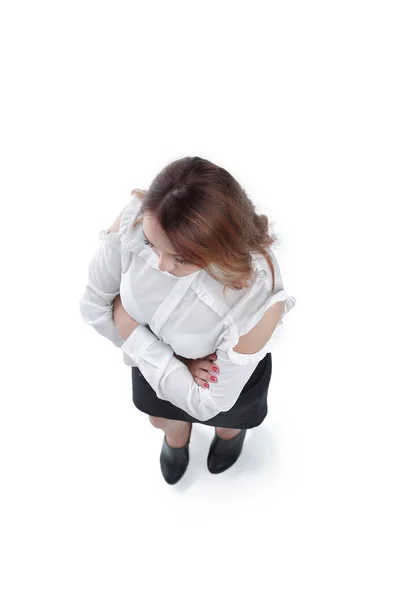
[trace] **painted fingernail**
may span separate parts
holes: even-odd
[[[214,366],[213,365],[212,369],[214,372],[218,372],[218,368]]]
[[[204,383],[204,387],[205,387],[209,388],[209,384],[208,383]]]
[[[216,377],[214,376],[210,376],[210,380],[212,381],[216,381]]]

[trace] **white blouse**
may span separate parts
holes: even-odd
[[[100,231],[101,244],[90,261],[86,289],[78,304],[84,321],[122,350],[124,364],[138,367],[159,398],[170,402],[199,420],[206,421],[222,411],[227,411],[235,404],[242,390],[259,363],[274,346],[281,330],[283,316],[295,306],[297,300],[284,291],[279,267],[274,253],[268,248],[275,270],[275,293],[271,296],[272,276],[268,264],[261,254],[253,254],[253,266],[256,276],[251,287],[238,290],[227,289],[223,296],[223,285],[212,278],[202,269],[183,277],[177,277],[158,268],[159,257],[145,242],[141,225],[133,229],[131,225],[141,205],[139,197],[134,194],[122,213],[118,232]],[[250,331],[261,319],[268,308],[280,300],[285,302],[281,319],[269,340],[262,349],[253,354],[240,354],[233,350],[242,335]],[[214,362],[219,368],[216,383],[209,382],[209,389],[198,386],[187,367],[174,354],[193,359],[204,357],[215,352],[218,356]],[[124,310],[140,324],[125,341],[120,336],[113,320],[113,301],[119,293]]]

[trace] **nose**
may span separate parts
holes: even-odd
[[[160,270],[163,271],[173,270],[175,265],[174,266],[174,262],[172,258],[170,259],[166,257],[163,253],[160,253],[159,258],[159,265],[158,265]]]

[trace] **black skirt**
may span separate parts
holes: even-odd
[[[200,421],[167,400],[159,399],[155,392],[142,374],[138,367],[132,367],[132,380],[133,402],[139,410],[149,415],[174,420],[184,421],[218,427],[237,429],[249,429],[259,426],[265,418],[268,410],[267,401],[268,390],[272,372],[272,360],[271,353],[268,353],[259,363],[242,390],[236,402],[230,410],[220,413],[206,421]]]

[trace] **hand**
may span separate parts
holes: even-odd
[[[210,384],[214,384],[217,383],[217,375],[219,368],[212,362],[217,359],[217,355],[215,353],[206,356],[206,357],[198,359],[189,359],[176,355],[176,357],[186,364],[193,377],[195,382],[202,387],[208,388]],[[211,381],[211,377],[216,377],[215,381]],[[217,371],[213,371],[213,367],[217,369]]]
[[[119,334],[124,341],[129,337],[139,324],[139,323],[126,312],[123,306],[119,295],[117,295],[113,303],[113,318]]]

